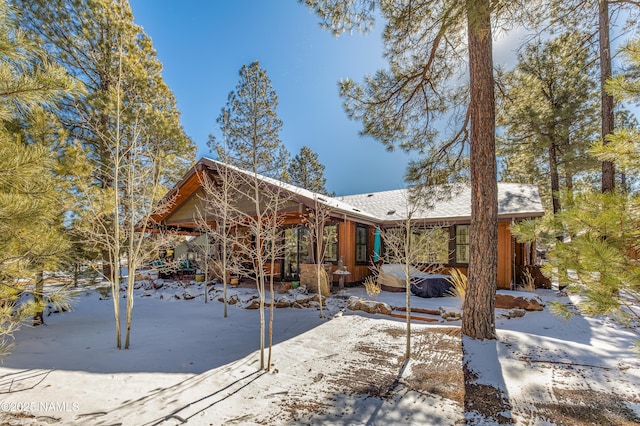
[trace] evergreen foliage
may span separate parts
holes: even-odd
[[[560,191],[572,190],[577,181],[586,179],[589,185],[595,180],[595,173],[599,163],[587,153],[589,147],[598,136],[598,115],[595,90],[594,71],[586,35],[578,32],[568,32],[546,42],[538,41],[527,46],[519,56],[519,61],[513,72],[499,73],[498,122],[505,129],[498,140],[498,152],[504,163],[502,179],[515,182],[534,183],[541,189],[547,210],[557,212],[561,209]]]
[[[20,12],[20,24],[34,41],[42,44],[50,56],[83,84],[86,90],[81,98],[67,97],[60,104],[60,118],[68,130],[70,140],[80,140],[92,164],[94,177],[98,185],[104,188],[111,187],[113,160],[111,153],[112,137],[116,126],[129,127],[134,120],[145,124],[144,132],[153,134],[148,139],[150,153],[161,157],[160,182],[168,188],[184,174],[195,158],[195,145],[184,133],[179,121],[179,115],[174,96],[161,77],[162,65],[158,60],[151,40],[133,20],[133,16],[127,0],[13,0]],[[121,123],[116,123],[113,115],[115,86],[119,80],[127,95],[122,101],[127,113],[121,117]],[[122,137],[129,138],[134,137],[124,131]]]
[[[640,299],[640,195],[635,187],[635,191],[600,193],[594,190],[586,191],[574,195],[574,205],[554,217],[547,217],[539,221],[529,221],[516,226],[514,230],[521,239],[529,241],[536,237],[551,248],[544,271],[550,277],[557,276],[560,285],[570,285],[569,290],[581,292],[585,300],[580,306],[587,315],[612,314],[636,331],[640,318],[637,311]],[[637,128],[619,130],[609,137],[609,143],[596,142],[591,152],[600,160],[610,160],[627,173],[637,174],[640,170],[640,134]],[[609,81],[608,88],[621,100],[637,100],[637,93],[632,89],[637,83],[637,76],[630,78],[617,78]],[[625,51],[631,67],[640,66],[640,42],[634,41],[628,45]],[[562,233],[566,235],[562,242],[549,237]],[[568,271],[565,275],[557,271]]]
[[[599,67],[598,75],[600,96],[600,137],[605,145],[609,137],[616,129],[615,120],[615,111],[616,105],[611,92],[606,88],[607,82],[613,77],[612,44],[611,31],[615,27],[615,35],[613,40],[620,40],[629,32],[633,32],[637,27],[638,10],[636,2],[630,1],[590,0],[563,0],[550,2],[546,4],[542,3],[536,16],[540,28],[544,28],[552,33],[567,31],[583,31],[588,33],[596,62]],[[601,191],[610,192],[614,190],[616,185],[616,171],[614,162],[604,159],[601,164]],[[626,20],[626,24],[620,24],[621,20]]]
[[[347,115],[363,124],[362,134],[371,136],[383,143],[390,151],[398,147],[418,155],[409,165],[406,178],[414,185],[447,185],[470,178],[472,190],[471,256],[469,266],[469,286],[464,308],[463,333],[474,338],[495,338],[494,298],[497,272],[497,200],[495,141],[495,104],[492,53],[492,28],[520,21],[527,11],[528,2],[496,2],[484,1],[462,2],[451,0],[432,2],[391,2],[376,0],[304,0],[306,4],[320,17],[321,24],[337,34],[350,29],[368,30],[379,16],[384,23],[383,42],[388,68],[367,76],[362,84],[346,79],[339,84]],[[444,135],[439,134],[437,127],[445,127]],[[468,69],[461,65],[468,59]],[[422,199],[426,204],[434,200]]]
[[[45,53],[24,37],[13,18],[13,12],[4,0],[0,0],[0,355],[4,355],[10,348],[8,337],[30,316],[42,317],[45,301],[68,306],[68,294],[54,294],[46,301],[42,287],[33,290],[25,286],[25,280],[33,279],[39,273],[41,284],[43,268],[55,268],[66,255],[69,245],[63,231],[63,216],[66,184],[61,172],[65,165],[58,162],[52,151],[51,117],[41,108],[51,106],[61,95],[74,93],[75,84],[63,68],[49,62]],[[19,298],[22,294],[32,294],[32,299]]]
[[[296,186],[321,194],[329,195],[326,188],[326,179],[324,175],[325,166],[319,162],[318,154],[313,151],[307,146],[303,146],[298,154],[295,155],[288,167],[288,182]]]
[[[242,169],[270,177],[279,178],[283,176],[283,165],[287,165],[289,154],[281,143],[279,134],[282,127],[282,122],[277,116],[278,97],[265,70],[256,61],[248,65],[243,65],[239,72],[239,81],[235,90],[229,94],[226,107],[222,111],[217,121],[226,139],[226,148],[218,144],[214,146],[219,158],[226,158],[231,164]]]

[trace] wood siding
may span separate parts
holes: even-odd
[[[498,246],[497,259],[498,263],[497,280],[497,289],[510,289],[513,275],[513,246],[509,222],[500,222],[498,225]]]

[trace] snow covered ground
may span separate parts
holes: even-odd
[[[14,351],[0,366],[0,424],[90,424],[94,425],[253,424],[325,424],[344,425],[431,424],[446,425],[466,422],[472,424],[637,424],[640,420],[640,365],[638,355],[631,351],[635,335],[609,319],[576,316],[565,322],[545,310],[510,319],[507,310],[497,310],[498,340],[479,342],[460,337],[459,320],[447,321],[435,315],[416,314],[439,322],[412,322],[412,361],[404,365],[405,326],[402,319],[346,309],[348,296],[368,297],[362,288],[347,288],[343,294],[330,296],[322,319],[316,307],[277,309],[274,318],[274,343],[270,372],[259,371],[259,310],[245,309],[257,292],[247,287],[228,291],[238,299],[224,319],[219,288],[211,292],[214,300],[205,305],[202,284],[165,282],[160,290],[145,282],[136,290],[131,350],[116,350],[112,301],[103,289],[83,289],[72,311],[45,316],[46,325],[17,332]],[[422,299],[412,296],[412,308],[460,312],[459,298]],[[404,294],[382,292],[376,299],[394,306],[404,306]],[[570,305],[572,299],[547,289],[537,293],[544,303],[554,299]],[[285,296],[291,300],[305,300],[309,296],[293,291]]]

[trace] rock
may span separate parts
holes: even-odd
[[[517,318],[525,316],[525,311],[520,309],[514,309],[510,311],[504,316],[508,319]]]
[[[163,286],[163,282],[159,282],[159,281],[157,282],[153,282],[153,288],[157,290],[158,289],[162,288]]]
[[[373,314],[381,314],[390,315],[392,311],[389,305],[385,303],[367,300],[365,300],[351,296],[348,302],[347,308],[351,310],[358,310]]]
[[[495,300],[495,307],[509,310],[516,309],[522,309],[526,311],[541,311],[544,307],[537,296],[530,297],[520,296],[516,296],[511,294],[497,293]]]
[[[306,286],[310,292],[318,293],[318,278],[315,264],[300,264],[300,286]],[[324,268],[320,268],[320,285],[323,296],[328,296],[330,292],[330,283],[329,276]]]
[[[260,301],[257,299],[253,299],[244,306],[245,309],[259,309],[260,307]]]
[[[275,305],[277,309],[278,308],[287,308],[291,307],[292,303],[287,297],[281,297],[281,298],[277,300]]]
[[[195,298],[197,296],[194,296],[189,293],[185,292],[183,295],[183,299],[186,300],[191,300]]]
[[[357,297],[353,296],[350,296],[347,303],[347,308],[353,310],[357,310],[351,307],[353,306],[356,306],[361,299]]]
[[[450,321],[454,321],[461,320],[462,317],[460,312],[450,311],[448,311],[441,307],[440,310],[440,316],[445,320]]]
[[[238,303],[239,301],[238,295],[233,295],[227,298],[227,304],[230,305],[234,305]],[[224,303],[224,299],[223,297],[219,297],[217,300],[222,303]]]
[[[296,302],[301,305],[305,307],[309,307],[309,305],[313,302],[320,303],[320,300],[322,300],[322,305],[326,307],[326,300],[325,296],[321,297],[317,294],[312,295],[314,296],[307,297],[302,295],[296,298]]]

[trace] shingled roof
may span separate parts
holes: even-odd
[[[408,189],[395,190],[354,195],[339,197],[342,202],[369,213],[376,217],[382,222],[393,222],[405,219],[407,215]],[[537,186],[533,185],[509,183],[498,183],[498,218],[517,218],[542,216],[544,212]],[[422,220],[427,222],[468,220],[471,216],[471,191],[469,186],[458,186],[447,198],[432,202],[431,208],[419,207],[413,212],[412,217],[416,220]]]
[[[313,192],[269,177],[258,175],[259,179],[271,185],[277,186],[291,193],[295,201],[312,207],[317,202],[328,207],[333,216],[348,218],[364,223],[384,225],[390,225],[407,217],[408,190],[404,189],[336,197],[331,197]],[[498,183],[499,220],[538,217],[544,214],[538,190],[535,185],[507,183]],[[413,211],[412,218],[425,223],[444,223],[467,222],[471,219],[471,193],[469,185],[460,185],[454,189],[449,197],[432,202],[430,208],[423,206]],[[206,169],[214,171],[221,167],[226,167],[239,173],[250,175],[248,171],[207,158],[201,158],[185,176],[164,198],[178,197],[173,208],[154,218],[157,222],[163,221],[185,202],[196,191],[200,184],[196,175]],[[431,191],[426,190],[427,196],[437,190]]]

